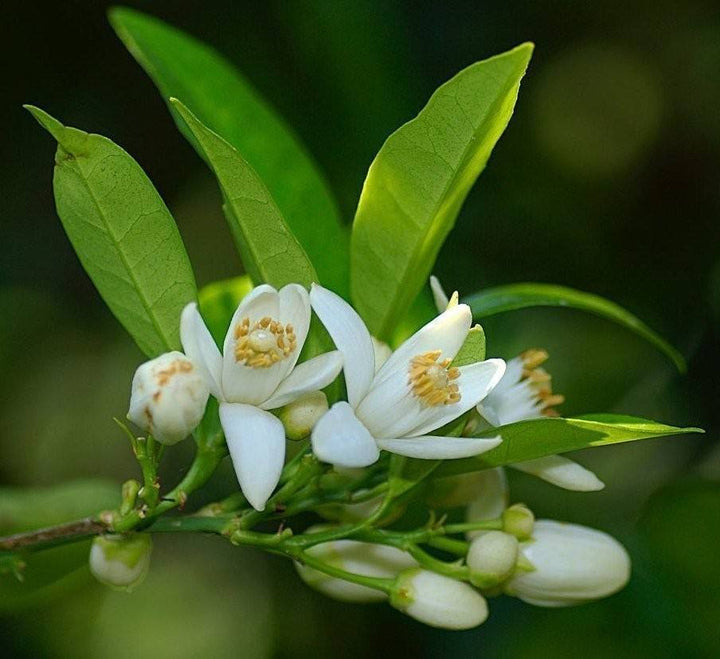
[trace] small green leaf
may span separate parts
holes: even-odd
[[[456,367],[464,366],[484,360],[486,355],[486,340],[483,328],[479,325],[475,325],[469,332],[462,346],[452,362],[451,366]]]
[[[674,435],[705,432],[697,428],[679,428],[632,416],[605,414],[592,414],[574,418],[546,418],[527,420],[487,430],[476,435],[480,437],[502,437],[502,443],[493,450],[472,458],[446,461],[437,472],[437,476],[447,476],[481,470],[587,448]]]
[[[389,340],[394,329],[426,282],[442,243],[452,227],[468,192],[485,166],[493,148],[511,117],[519,86],[532,52],[532,44],[524,44],[506,53],[469,66],[437,90],[417,117],[400,128],[388,138],[370,167],[363,189],[353,227],[351,247],[351,294],[356,307],[373,334],[383,340]]]
[[[148,357],[179,348],[179,319],[183,306],[197,297],[193,272],[178,229],[167,207],[137,162],[121,148],[105,137],[66,127],[45,112],[33,106],[25,106],[58,143],[55,161],[54,187],[57,212],[80,261],[110,309]]]
[[[277,114],[228,61],[208,46],[155,18],[127,8],[115,8],[110,11],[110,20],[116,32],[130,52],[153,80],[166,100],[175,97],[182,99],[202,123],[238,150],[264,183],[293,233],[309,256],[323,284],[347,297],[348,285],[348,237],[328,187],[305,148]],[[178,106],[169,105],[175,121],[200,155],[207,160],[205,150],[180,114]]]
[[[253,288],[253,283],[248,275],[238,277],[212,283],[203,287],[198,294],[199,309],[213,337],[218,345],[222,346],[233,315],[240,302]]]
[[[205,158],[217,178],[225,200],[224,208],[232,232],[241,254],[245,268],[254,282],[266,282],[277,288],[290,283],[298,283],[307,287],[318,279],[314,269],[305,252],[286,224],[271,195],[253,169],[231,145],[204,125],[177,99],[170,99],[173,105],[202,150]]]
[[[560,286],[536,283],[518,283],[486,289],[463,299],[471,308],[476,319],[483,318],[508,311],[531,307],[546,306],[563,307],[585,311],[602,317],[617,323],[631,330],[648,341],[671,359],[680,372],[684,372],[686,368],[685,360],[679,352],[635,316],[616,304],[596,295]]]

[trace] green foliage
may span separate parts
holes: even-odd
[[[632,416],[607,414],[592,414],[573,418],[545,418],[523,421],[483,431],[476,436],[483,437],[501,436],[503,440],[499,446],[488,452],[472,458],[446,461],[437,472],[438,477],[464,473],[521,462],[551,455],[587,448],[674,435],[704,432],[697,428],[679,428]]]
[[[269,192],[253,169],[230,144],[206,127],[177,99],[171,99],[172,104],[192,134],[217,178],[225,201],[224,210],[248,273],[254,282],[266,282],[278,288],[289,283],[299,283],[307,287],[318,279],[312,264],[305,252],[286,224],[282,215]]]
[[[636,317],[618,305],[599,296],[560,286],[536,283],[518,283],[486,289],[461,300],[471,306],[474,318],[482,318],[505,312],[529,307],[548,306],[571,308],[589,312],[617,323],[631,330],[648,341],[671,359],[680,372],[684,372],[686,367],[684,358],[679,352]]]
[[[323,178],[303,146],[282,120],[230,63],[206,45],[157,19],[126,8],[114,8],[110,13],[111,23],[124,44],[153,80],[166,100],[172,97],[180,98],[205,126],[222,137],[238,151],[263,182],[288,225],[312,261],[323,284],[346,296],[348,285],[347,233],[341,223],[335,203]],[[205,148],[184,119],[178,105],[169,104],[176,123],[202,157],[209,161]]]
[[[476,325],[469,331],[464,343],[455,357],[451,365],[455,367],[463,366],[482,361],[486,358],[486,339],[484,331],[480,325]]]
[[[118,504],[119,488],[111,482],[94,479],[66,483],[52,488],[0,488],[0,533],[4,535],[46,527],[95,513],[101,508],[112,508]],[[7,612],[43,603],[84,582],[88,575],[86,567],[90,542],[86,541],[77,544],[56,547],[40,553],[21,557],[25,565],[19,573],[23,581],[17,578],[9,568],[14,558],[0,555],[0,612]]]
[[[218,346],[222,346],[231,321],[232,316],[243,297],[253,289],[253,283],[249,276],[245,275],[212,283],[200,289],[198,295],[199,309],[210,331]]]
[[[373,334],[388,341],[395,327],[426,282],[442,243],[452,227],[468,192],[485,165],[495,144],[504,130],[511,116],[521,80],[532,53],[532,44],[524,44],[511,51],[472,65],[438,88],[420,114],[389,137],[371,165],[363,189],[353,227],[351,250],[351,291],[354,303]]]
[[[64,126],[45,112],[33,106],[25,106],[58,143],[55,164],[54,187],[57,212],[80,261],[110,309],[148,356],[179,348],[179,319],[183,306],[197,296],[194,275],[177,226],[161,198],[136,161],[122,149],[107,138]]]

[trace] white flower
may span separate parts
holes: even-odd
[[[418,568],[412,568],[398,575],[390,600],[392,606],[419,621],[434,627],[453,630],[469,629],[478,626],[486,620],[488,613],[487,603],[483,597],[468,584],[436,573]]]
[[[130,591],[142,582],[149,569],[152,546],[152,537],[146,533],[135,533],[128,535],[104,535],[95,537],[91,546],[89,561],[90,571],[99,581],[116,589]]]
[[[525,420],[557,415],[553,407],[563,402],[563,396],[552,393],[551,376],[540,366],[549,358],[545,350],[529,350],[509,361],[505,373],[499,383],[477,406],[478,413],[491,425],[497,427]],[[510,466],[521,471],[534,475],[556,486],[575,491],[596,491],[604,488],[604,484],[594,473],[568,458],[554,455],[514,464]],[[449,300],[437,277],[431,276],[430,282],[435,302],[439,311],[457,304],[457,292]]]
[[[621,544],[605,533],[587,527],[548,520],[538,520],[535,525],[532,540],[521,544],[521,552],[533,567],[533,571],[519,571],[506,586],[506,592],[534,605],[552,607],[573,605],[608,596],[623,588],[629,579],[631,566],[629,556]]]
[[[132,383],[132,390],[127,418],[154,437],[159,442],[167,445],[174,444],[185,438],[195,429],[202,419],[209,395],[209,390],[205,379],[191,360],[181,353],[174,351],[162,355],[141,365],[136,371]]]
[[[269,285],[262,285],[255,288],[242,300],[231,321],[221,354],[194,303],[183,310],[181,321],[181,339],[185,351],[204,373],[211,392],[220,402],[220,418],[230,454],[242,491],[255,509],[263,510],[280,477],[285,458],[285,432],[280,419],[266,411],[284,406],[304,395],[327,386],[338,374],[342,366],[342,357],[338,351],[322,354],[296,366],[297,361],[309,330],[311,312],[307,291],[299,285],[290,284],[277,291]]]
[[[471,310],[465,305],[459,305],[441,314],[402,344],[376,373],[372,338],[362,320],[349,304],[327,289],[314,285],[309,295],[312,305],[342,354],[348,402],[338,402],[317,423],[312,434],[313,449],[318,458],[339,466],[364,467],[378,460],[380,449],[411,457],[433,459],[472,457],[500,444],[500,438],[487,439],[432,436],[428,434],[473,408],[500,380],[505,368],[503,360],[489,360],[456,368],[450,365],[465,340],[471,324]]]
[[[405,569],[416,566],[417,562],[407,553],[393,547],[351,540],[338,540],[313,546],[307,552],[313,556],[334,567],[363,576],[383,578],[394,578]],[[296,561],[295,566],[301,579],[309,586],[334,599],[347,602],[366,603],[378,602],[387,599],[387,595],[382,591],[333,577]],[[321,527],[313,527],[310,532],[319,531]]]

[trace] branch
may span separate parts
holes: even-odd
[[[44,549],[93,536],[109,530],[106,524],[92,517],[86,518],[38,530],[11,535],[0,539],[0,550],[15,552],[25,550],[35,551]]]

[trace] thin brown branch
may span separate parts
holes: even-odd
[[[52,546],[74,541],[87,537],[93,536],[108,530],[107,525],[93,518],[89,517],[63,524],[27,532],[20,533],[0,538],[0,550],[9,551],[35,550],[48,548]]]

